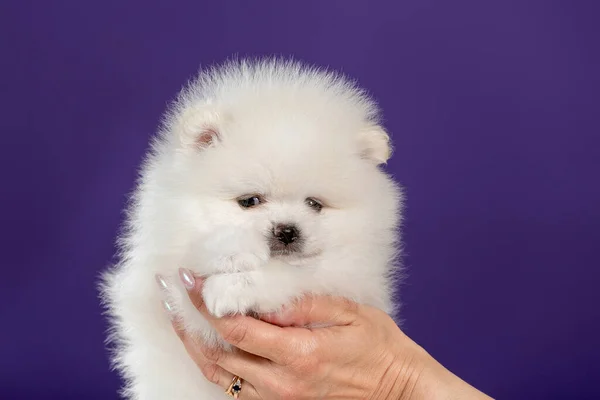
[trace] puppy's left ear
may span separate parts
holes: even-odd
[[[386,131],[379,124],[365,129],[359,133],[358,142],[360,155],[361,157],[370,161],[377,165],[385,164],[391,156],[392,150],[390,139]]]
[[[222,139],[221,133],[222,125],[222,117],[218,111],[208,105],[199,105],[195,106],[189,106],[179,114],[174,127],[175,135],[181,149],[192,151],[201,151],[210,147],[216,146]]]

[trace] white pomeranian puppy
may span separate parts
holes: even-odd
[[[394,281],[398,267],[399,233],[402,200],[400,187],[381,168],[391,155],[390,139],[380,124],[377,104],[362,90],[342,75],[284,60],[233,61],[201,73],[180,94],[168,113],[145,161],[129,212],[125,231],[120,240],[120,262],[104,274],[101,292],[112,326],[109,340],[114,344],[113,361],[126,382],[124,397],[139,400],[215,400],[228,398],[223,389],[207,381],[187,353],[175,333],[162,305],[164,294],[155,281],[156,273],[165,278],[168,304],[188,330],[216,346],[224,344],[190,302],[177,271],[182,266],[206,278],[202,291],[208,310],[215,315],[272,312],[307,293],[339,295],[392,313]]]

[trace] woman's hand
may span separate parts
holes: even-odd
[[[241,315],[217,319],[210,314],[203,303],[201,294],[202,280],[195,277],[195,284],[188,292],[193,303],[226,341],[237,349],[233,352],[206,346],[196,338],[190,336],[174,323],[175,328],[189,354],[209,380],[226,389],[232,381],[234,374],[244,379],[239,399],[264,399],[391,399],[444,398],[479,399],[488,398],[446,370],[400,330],[388,315],[377,309],[357,304],[344,299],[326,296],[306,298],[295,307],[286,309],[283,313],[262,316],[263,321]],[[325,327],[310,329],[301,327],[308,325],[325,325]]]

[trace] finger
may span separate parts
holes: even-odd
[[[242,379],[241,386],[241,390],[238,396],[238,399],[243,400],[261,400],[262,398],[254,386],[250,383]],[[232,383],[232,379],[223,387],[227,390]]]
[[[295,304],[284,308],[282,311],[263,315],[261,319],[265,321],[276,325],[285,327],[290,326],[308,326],[315,327],[320,325],[325,326],[337,326],[350,325],[356,322],[359,316],[360,305],[346,298],[333,296],[306,296]]]
[[[210,381],[222,385],[226,380],[227,386],[230,384],[234,374],[249,382],[257,383],[262,379],[269,374],[269,369],[271,362],[265,359],[242,351],[230,350],[226,350],[220,346],[209,346],[204,342],[195,336],[189,335],[181,331],[181,328],[174,324],[187,352],[198,366],[202,372]]]
[[[193,305],[198,309],[203,303],[202,292],[202,288],[204,280],[202,277],[195,276],[192,272],[183,268],[179,268],[179,274],[180,278],[184,285],[188,293],[188,295]]]
[[[198,277],[194,277],[190,274],[191,279],[194,283],[186,284],[190,300],[203,316],[215,329],[226,342],[244,351],[272,361],[278,363],[284,363],[291,344],[289,337],[285,333],[281,327],[275,326],[248,316],[238,315],[230,317],[218,318],[214,317],[207,309],[204,304],[201,292],[203,279]],[[180,271],[180,275],[189,274],[189,271]],[[182,276],[182,281],[187,279]],[[285,360],[282,354],[286,354]]]
[[[197,351],[197,347],[189,341],[182,341],[187,352],[199,368],[203,375],[211,382],[225,388],[229,385],[233,378],[233,374],[227,371],[218,365],[208,360],[201,352]]]
[[[215,362],[208,359],[202,350],[202,342],[193,338],[184,331],[182,325],[173,320],[172,324],[178,336],[181,340],[186,350],[207,380],[217,385],[225,390],[233,383],[234,374],[226,370]],[[240,374],[237,375],[244,380],[242,383],[242,391],[239,397],[240,399],[257,400],[261,398],[252,384],[247,380],[246,376]],[[220,355],[216,358],[222,358]]]
[[[212,316],[203,305],[199,310],[209,322],[227,343],[246,352],[272,361],[281,364],[285,363],[288,357],[286,354],[291,350],[292,344],[292,340],[291,335],[282,328],[251,317],[239,315],[219,319]]]

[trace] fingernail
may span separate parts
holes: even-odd
[[[179,274],[182,281],[185,287],[189,290],[194,288],[195,284],[195,280],[192,274],[189,270],[182,268],[179,269]]]
[[[166,281],[161,275],[158,274],[154,276],[159,286],[162,290],[168,290],[168,285]]]

